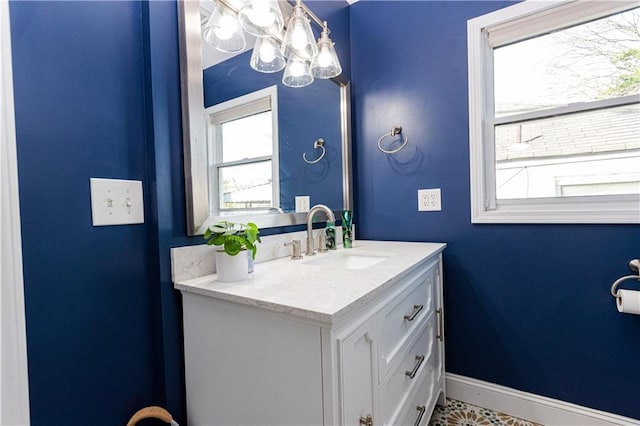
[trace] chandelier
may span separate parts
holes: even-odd
[[[214,9],[202,30],[203,40],[216,49],[223,52],[234,53],[243,51],[246,46],[245,32],[257,37],[250,60],[250,66],[258,72],[273,73],[284,70],[282,81],[288,87],[303,87],[312,83],[314,78],[327,79],[334,78],[341,74],[342,70],[333,42],[329,37],[330,31],[326,21],[321,21],[301,0],[297,0],[285,26],[285,20],[277,0],[214,0]],[[320,37],[316,42],[311,26],[312,21],[320,27]]]

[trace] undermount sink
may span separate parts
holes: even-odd
[[[333,268],[338,268],[354,270],[364,269],[370,267],[386,260],[388,257],[377,255],[360,254],[350,253],[343,251],[339,251],[339,252],[326,255],[319,255],[315,258],[304,262],[305,264]]]

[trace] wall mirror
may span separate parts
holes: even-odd
[[[203,46],[201,28],[206,12],[206,3],[194,0],[178,1],[179,16],[184,155],[188,235],[202,235],[207,227],[220,220],[256,223],[260,228],[278,227],[306,223],[306,213],[295,213],[295,196],[309,196],[311,204],[325,204],[335,211],[352,208],[350,85],[342,76],[329,80],[316,79],[310,86],[299,88],[286,87],[281,83],[282,73],[265,74],[254,71],[249,65],[251,49],[232,57],[212,61]],[[218,105],[235,102],[241,98],[266,91],[276,92],[273,108],[277,113],[276,131],[277,136],[271,158],[255,154],[265,161],[277,161],[272,200],[251,205],[234,202],[230,207],[223,203],[218,179],[221,172],[219,167],[212,164],[211,140],[213,114],[209,114]],[[259,152],[250,145],[256,137],[254,133],[240,136],[250,152]],[[239,162],[248,161],[245,154],[240,154]],[[231,166],[250,166],[232,161]],[[254,174],[238,171],[237,176]],[[314,163],[321,153],[325,154],[321,160]]]

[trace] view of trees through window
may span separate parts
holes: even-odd
[[[494,76],[496,195],[499,199],[640,193],[640,33],[640,7],[606,17],[504,46],[494,48]]]

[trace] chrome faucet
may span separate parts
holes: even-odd
[[[323,211],[327,217],[329,222],[335,222],[335,217],[331,209],[325,205],[319,204],[312,207],[309,211],[307,215],[307,224],[306,255],[311,256],[315,255],[314,243],[312,225],[313,221],[313,217],[317,211]]]

